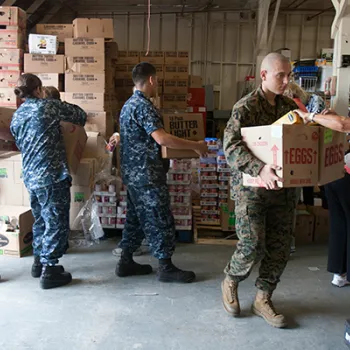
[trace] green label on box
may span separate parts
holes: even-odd
[[[7,168],[0,168],[0,178],[8,178]]]
[[[233,215],[229,217],[229,226],[235,226],[235,216]]]
[[[333,138],[333,131],[329,129],[325,129],[324,132],[324,144],[328,144],[332,142]]]
[[[83,192],[75,192],[74,197],[74,202],[84,202],[85,200],[85,196]]]

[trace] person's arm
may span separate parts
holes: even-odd
[[[76,105],[67,103],[68,102],[63,102],[56,100],[52,100],[47,104],[46,108],[55,108],[55,111],[57,116],[60,120],[61,121],[69,122],[77,125],[84,126],[86,122],[87,118],[87,114],[86,113],[83,109]]]
[[[300,110],[296,110],[295,112],[299,114],[299,115],[304,121],[304,123],[314,122],[327,128],[337,131],[345,133],[349,133],[350,131],[350,118],[345,117],[343,116],[339,116],[335,114],[320,114],[306,113]]]

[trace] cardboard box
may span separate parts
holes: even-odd
[[[26,20],[27,19],[26,12],[20,8],[19,7],[15,7],[1,6],[0,9],[0,26],[17,26],[25,29],[27,25]]]
[[[188,66],[189,64],[189,52],[185,51],[177,51],[179,52],[173,51],[168,51],[164,53],[165,60],[165,64],[168,65],[184,65]]]
[[[196,141],[204,140],[205,136],[202,116],[201,114],[189,113],[177,113],[173,114],[164,114],[163,117],[164,127],[165,131],[175,136],[182,138],[191,140]],[[189,150],[178,150],[162,147],[162,157],[171,159],[174,158],[198,158],[199,156],[195,151]]]
[[[34,219],[31,211],[29,210],[19,215],[19,229],[14,232],[0,231],[0,255],[19,257],[21,257],[27,254],[32,251],[32,246],[33,236],[32,227],[34,223]]]
[[[92,193],[91,187],[89,186],[77,186],[73,185],[71,188],[71,203],[74,204],[84,204],[90,197]]]
[[[70,208],[70,216],[69,220],[70,222],[70,228],[72,231],[76,230],[80,230],[82,228],[79,224],[80,220],[78,219],[76,223],[76,220],[81,210],[84,206],[84,203],[80,203],[78,202],[76,203],[71,203]]]
[[[188,100],[187,102],[189,106],[196,107],[200,107],[205,106],[205,88],[189,88],[188,91]]]
[[[17,82],[21,74],[19,71],[1,71],[0,69],[0,88],[14,88],[17,84]]]
[[[132,77],[132,71],[134,67],[133,65],[121,65],[119,64],[115,66],[116,71],[115,74],[116,79],[131,79]]]
[[[105,84],[106,78],[104,73],[102,74],[98,73],[94,74],[79,74],[73,73],[75,74],[65,74],[65,92],[105,92]]]
[[[156,73],[158,80],[163,80],[164,78],[164,65],[154,65],[154,66],[156,69]]]
[[[165,65],[164,72],[164,79],[170,80],[183,79],[188,79],[188,75],[189,71],[188,70],[188,66]]]
[[[319,132],[318,127],[314,127],[301,125],[270,125],[268,126],[263,126],[244,128],[241,129],[242,136],[247,146],[255,156],[266,164],[274,164],[282,167],[282,171],[277,171],[277,174],[284,179],[283,183],[278,183],[278,187],[300,187],[317,185],[318,180],[319,154]],[[246,174],[243,174],[243,185],[253,187],[263,187],[262,181],[258,178],[253,178]]]
[[[10,130],[10,126],[14,110],[15,109],[0,107],[0,158],[8,158],[14,155],[19,153],[13,137]]]
[[[67,159],[68,166],[71,174],[75,174],[76,173],[80,163],[80,161],[83,157],[84,148],[87,142],[87,135],[85,131],[84,127],[76,125],[66,122],[62,122],[60,123],[66,151]]]
[[[56,36],[49,35],[31,34],[30,34],[28,39],[29,53],[34,54],[45,54],[56,55],[58,49],[59,43]]]
[[[60,74],[64,73],[64,55],[51,55],[29,54],[24,54],[24,71],[27,73],[33,73],[31,72],[40,73],[56,73]]]
[[[72,177],[72,184],[73,186],[77,186],[90,187],[90,189],[93,189],[94,182],[94,178],[96,171],[96,160],[94,159],[82,159],[79,165],[76,173]]]
[[[343,133],[337,132],[326,128],[320,127],[320,144],[319,149],[320,153],[319,168],[319,175],[318,184],[323,185],[344,177],[344,156],[346,144],[346,135]]]
[[[134,84],[132,79],[116,79],[115,82],[115,86],[117,95],[119,96],[126,95],[131,96],[133,93]]]
[[[0,88],[0,106],[3,107],[7,107],[16,108],[18,103],[17,98],[14,92],[14,89],[12,88]]]
[[[315,220],[314,216],[308,212],[304,210],[305,211],[299,211],[298,209],[297,214],[296,222],[295,235],[295,239],[296,245],[312,244],[313,240],[314,224]]]
[[[43,86],[52,86],[56,88],[60,91],[63,91],[64,89],[64,85],[63,80],[64,82],[64,76],[63,74],[53,73],[36,73],[37,76],[41,79]]]
[[[103,93],[93,93],[91,92],[85,93],[69,92],[65,92],[65,100],[66,102],[80,106],[82,109],[87,110],[100,111],[104,111],[108,104],[105,99],[105,94]]]
[[[109,139],[109,137],[113,135],[114,129],[114,121],[112,113],[108,112],[91,112],[87,111],[87,115],[88,115],[87,121],[85,125],[85,130],[88,132],[93,132],[100,133],[105,139]]]
[[[182,79],[184,80],[164,80],[164,86],[163,90],[164,94],[187,94],[188,90],[188,80],[186,79]]]
[[[7,29],[0,29],[0,48],[5,49],[23,49],[25,46],[25,36],[23,30],[18,28],[19,27],[14,27],[8,26]]]
[[[66,38],[65,41],[65,55],[72,57],[79,57],[83,56],[87,57],[96,56],[105,56],[105,50],[104,39],[100,37],[101,38],[96,38],[72,38],[74,39]]]
[[[147,57],[146,54],[147,53],[146,51],[142,51],[140,54],[140,62],[147,62],[153,65],[164,65],[164,52],[162,51],[149,51]]]
[[[114,39],[114,24],[112,18],[76,18],[73,22],[73,33],[75,38],[101,38]]]
[[[197,76],[191,75],[189,77],[189,87],[192,88],[202,88],[203,86],[203,81],[201,76]]]
[[[315,220],[314,225],[314,232],[313,241],[318,244],[324,243],[328,243],[329,238],[330,226],[329,215],[329,211],[319,206],[307,206],[307,211],[314,215]]]
[[[8,159],[0,161],[0,205],[4,205],[23,206],[23,188],[22,183],[16,184],[15,181],[15,162],[8,158]]]
[[[87,132],[88,137],[85,149],[84,148],[83,158],[96,158],[94,159],[104,158],[106,155],[106,141],[102,135],[101,135],[97,132]]]
[[[233,200],[229,199],[227,204],[222,204],[221,209],[221,217],[220,215],[221,223],[221,227],[222,231],[231,232],[231,231],[235,231],[235,203]]]
[[[36,33],[39,34],[48,35],[52,35],[57,37],[58,42],[64,42],[66,38],[73,38],[73,25],[71,24],[37,24],[36,27]]]
[[[0,49],[0,70],[21,71],[23,70],[23,63],[24,51],[21,49]]]
[[[109,41],[111,42],[106,41],[108,42],[105,42],[105,57],[109,59],[113,59],[117,60],[118,58],[118,46],[117,42]]]
[[[118,54],[118,64],[135,65],[139,63],[140,63],[140,53],[137,51],[119,51]]]
[[[68,57],[66,55],[66,73],[103,73],[105,70],[105,58],[102,56],[90,56],[82,57],[84,56]]]
[[[163,99],[163,108],[166,109],[186,109],[187,107],[187,94],[178,95],[168,94],[164,94]]]
[[[329,62],[333,62],[334,49],[332,48],[322,48],[321,53],[321,58],[324,59]]]

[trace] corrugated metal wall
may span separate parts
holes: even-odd
[[[215,85],[216,95],[216,107],[220,109],[231,109],[233,104],[241,94],[241,89],[245,76],[253,74],[255,61],[254,46],[256,35],[255,21],[251,19],[241,19],[238,12],[215,12],[211,13],[199,13],[182,16],[178,14],[155,14],[151,16],[150,24],[151,32],[150,50],[182,50],[190,52],[192,74],[201,75],[206,83]],[[333,16],[325,14],[307,22],[307,15],[295,13],[280,14],[277,22],[272,50],[284,47],[292,49],[292,59],[316,57],[322,48],[332,47],[332,42],[330,38],[330,30]],[[115,28],[115,37],[121,50],[143,50],[147,48],[147,15],[114,14]],[[61,13],[50,22],[62,21],[67,22],[67,13]],[[99,13],[93,12],[90,16],[99,17]],[[88,13],[88,9],[84,7],[84,14]],[[246,12],[245,17],[250,17]]]

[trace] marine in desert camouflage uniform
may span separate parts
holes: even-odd
[[[287,326],[284,317],[276,312],[271,301],[271,294],[275,289],[286,266],[289,255],[293,224],[293,214],[295,207],[295,189],[281,189],[275,190],[275,182],[278,178],[275,172],[276,167],[264,164],[251,153],[242,139],[241,128],[246,127],[269,125],[273,123],[288,112],[297,108],[294,101],[282,95],[288,82],[291,69],[289,61],[283,56],[278,54],[270,54],[265,59],[262,66],[262,86],[240,100],[233,108],[231,116],[224,133],[224,149],[227,161],[232,170],[231,192],[236,205],[235,211],[236,217],[236,228],[239,241],[232,257],[225,269],[226,279],[222,282],[223,300],[226,311],[235,316],[240,315],[240,308],[237,289],[238,283],[246,279],[250,274],[254,265],[261,261],[259,276],[256,281],[256,286],[259,290],[252,310],[258,315],[264,317],[267,322],[276,327],[282,327]],[[255,177],[260,176],[267,188],[251,187],[244,187],[242,181],[242,173]]]

